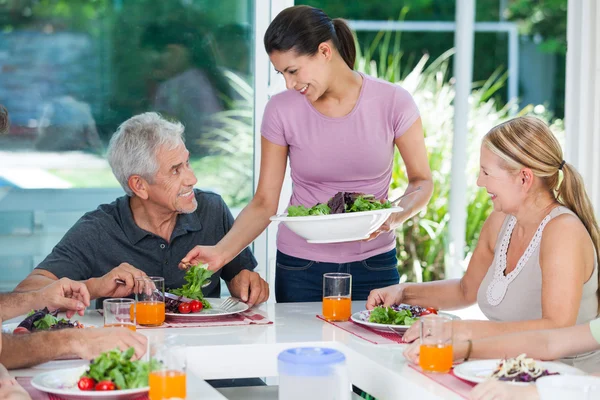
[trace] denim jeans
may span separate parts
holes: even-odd
[[[346,263],[332,263],[312,261],[287,255],[277,250],[276,265],[275,288],[276,299],[277,303],[294,302],[313,302],[322,301],[323,287],[323,274],[334,272],[350,273],[352,277],[352,300],[366,300],[371,290],[399,283],[399,275],[397,269],[396,249],[388,251],[361,261]]]

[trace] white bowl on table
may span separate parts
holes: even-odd
[[[284,223],[288,228],[298,235],[305,239],[310,243],[337,243],[342,242],[357,241],[366,239],[374,232],[389,218],[390,214],[402,211],[403,207],[393,207],[385,209],[337,214],[307,216],[301,216],[291,217],[286,214],[275,215],[269,219],[272,221]]]
[[[567,399],[590,400],[600,398],[600,377],[592,376],[552,375],[554,376],[547,376],[537,379],[536,386],[539,394],[540,400],[560,400]]]

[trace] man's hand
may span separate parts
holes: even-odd
[[[100,278],[93,278],[87,281],[88,287],[93,298],[106,297],[111,297],[115,298],[120,297],[125,297],[135,292],[139,292],[136,286],[136,278],[148,276],[144,272],[127,263],[123,263]],[[125,284],[117,283],[117,279],[125,282]]]
[[[85,360],[92,360],[103,352],[111,350],[116,347],[125,352],[129,347],[134,347],[135,351],[133,359],[139,359],[146,353],[148,341],[146,336],[132,331],[126,328],[90,328],[86,329],[79,329],[72,331],[73,335],[72,348],[76,355]]]
[[[87,287],[84,283],[71,280],[67,278],[63,278],[42,288],[35,292],[35,303],[33,308],[38,309],[47,307],[52,311],[58,309],[63,309],[67,311],[67,318],[71,318],[76,312],[83,316],[86,307],[90,306],[90,295]]]
[[[251,307],[254,305],[260,304],[268,300],[269,296],[269,287],[266,281],[262,279],[258,273],[248,270],[242,270],[228,283],[228,287],[231,294],[246,303]]]
[[[186,270],[193,266],[200,264],[208,264],[208,269],[211,271],[217,271],[223,267],[226,263],[222,255],[217,250],[215,246],[196,246],[191,250],[189,251],[179,264],[179,269]]]

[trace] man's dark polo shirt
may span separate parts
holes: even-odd
[[[60,278],[65,277],[75,280],[84,280],[94,277],[101,277],[122,263],[126,262],[152,276],[164,276],[166,288],[177,288],[185,284],[184,271],[179,270],[178,265],[182,258],[196,245],[214,245],[228,232],[233,224],[234,219],[227,206],[219,195],[194,189],[198,205],[197,210],[190,214],[179,214],[169,243],[162,238],[142,229],[135,224],[129,204],[129,196],[118,197],[114,203],[100,205],[95,211],[89,212],[79,219],[45,259],[36,268],[46,270]],[[229,281],[243,269],[253,270],[257,263],[250,250],[246,248],[234,259],[213,275]],[[220,293],[220,280],[213,278],[211,285],[203,290],[206,297],[218,297]]]

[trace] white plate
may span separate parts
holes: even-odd
[[[275,215],[270,218],[271,221],[282,222],[292,231],[310,243],[334,243],[363,240],[366,239],[386,221],[390,214],[402,211],[403,207],[392,207],[387,209],[368,211],[337,214],[290,217],[286,214]]]
[[[454,367],[454,374],[461,379],[476,383],[482,382],[491,376],[501,359],[492,359],[490,360],[481,360],[465,362]],[[574,367],[558,362],[549,362],[539,361],[535,361],[540,364],[543,369],[547,369],[548,371],[553,373],[557,372],[563,375],[585,375],[584,372]],[[528,385],[531,383],[505,381],[508,383],[516,385]]]
[[[20,323],[21,322],[16,322],[18,323],[13,323],[3,324],[2,327],[2,333],[9,333],[9,334],[13,333],[14,329],[16,329]],[[84,324],[84,328],[94,328],[97,326],[89,324]],[[64,328],[67,329],[77,329],[75,328]]]
[[[233,307],[227,311],[222,310],[218,307],[227,299],[207,298],[212,307],[211,309],[203,310],[197,313],[190,313],[186,314],[174,313],[167,312],[165,316],[175,319],[181,318],[182,319],[204,319],[212,317],[223,316],[241,313],[249,309],[249,307],[246,303],[240,302]]]
[[[407,325],[401,325],[383,324],[379,323],[369,322],[369,318],[371,311],[366,310],[354,313],[351,317],[351,320],[359,324],[369,327],[378,331],[385,332],[389,333],[390,331],[394,331],[398,333],[403,333],[411,326]],[[443,312],[438,312],[438,315],[446,316],[456,320],[461,319],[457,316],[449,313]]]
[[[87,370],[87,366],[81,366],[83,367],[56,370],[42,373],[35,376],[31,381],[31,385],[40,391],[57,395],[64,399],[68,400],[72,399],[91,398],[95,400],[125,400],[138,398],[143,394],[148,392],[149,387],[135,389],[117,390],[108,392],[98,391],[82,391],[77,387],[77,383],[81,375]]]

